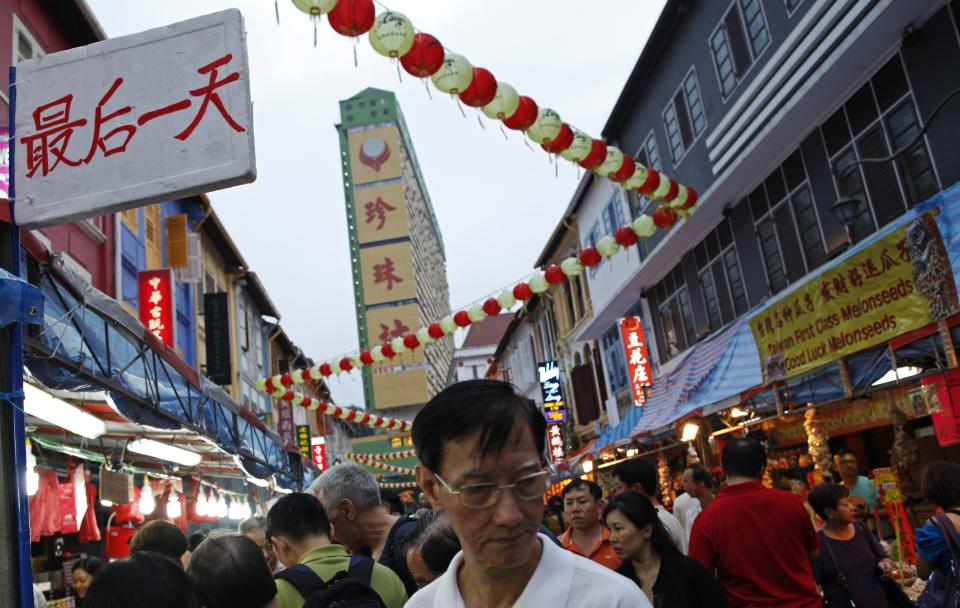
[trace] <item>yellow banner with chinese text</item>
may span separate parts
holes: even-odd
[[[750,324],[758,349],[765,382],[780,380],[798,375],[842,357],[885,342],[897,336],[945,318],[959,311],[956,287],[950,264],[934,215],[935,211],[926,213],[806,283],[782,299],[751,317]]]

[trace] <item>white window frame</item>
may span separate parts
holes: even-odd
[[[803,4],[804,0],[798,0],[791,10],[790,3],[791,5],[791,0],[784,0],[785,10],[786,8],[787,17],[790,18],[796,13],[799,7]]]
[[[734,94],[742,81],[746,79],[760,59],[764,56],[769,48],[773,46],[769,26],[764,8],[764,2],[759,2],[760,10],[768,38],[768,43],[760,53],[756,55],[750,42],[745,18],[740,0],[732,0],[724,11],[720,20],[707,39],[707,45],[723,103],[727,102]],[[751,64],[742,75],[737,75],[734,63],[734,70],[735,82],[732,89],[728,92],[723,91],[722,82],[712,46],[712,41],[718,30],[725,27],[726,16],[730,11],[734,4],[739,15],[744,34],[747,38],[746,46],[751,58]],[[732,49],[730,49],[729,34],[726,35],[728,50],[731,55],[731,62],[733,62]]]
[[[668,102],[661,113],[661,119],[671,157],[673,157],[673,151],[667,129],[666,115],[668,110],[673,106],[678,93],[682,91],[682,96],[693,133],[693,138],[689,144],[685,146],[679,158],[672,158],[674,168],[677,168],[700,139],[709,129],[702,89],[699,84],[699,80],[695,66],[691,65],[682,77],[678,86],[672,93]],[[693,76],[703,109],[704,127],[700,133],[695,132],[691,110],[685,84],[691,73]]]

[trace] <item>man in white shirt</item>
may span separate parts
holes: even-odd
[[[692,523],[701,510],[701,506],[699,500],[694,497],[686,490],[675,499],[673,507],[673,512],[683,528],[687,545],[689,545],[690,532],[692,527]]]
[[[659,518],[677,547],[682,553],[687,554],[687,541],[684,529],[677,517],[666,509],[659,501],[657,489],[658,484],[656,466],[652,463],[638,458],[620,463],[613,468],[612,473],[614,484],[613,495],[629,491],[635,491],[648,498],[657,510]]]
[[[542,413],[530,400],[516,394],[511,385],[495,380],[471,380],[448,387],[426,405],[413,422],[413,439],[421,464],[417,466],[417,481],[434,508],[446,512],[463,548],[442,576],[413,596],[405,608],[534,608],[651,607],[639,586],[609,569],[559,547],[538,532],[543,512],[543,499],[549,484],[549,473],[544,471],[545,421]]]
[[[682,483],[687,494],[697,501],[697,509],[693,511],[688,511],[687,518],[682,522],[686,531],[686,537],[688,548],[692,529],[695,520],[702,510],[706,508],[715,498],[714,493],[715,481],[712,474],[701,465],[689,465],[684,471]]]

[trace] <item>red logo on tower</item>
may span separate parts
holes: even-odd
[[[139,318],[149,332],[153,334],[170,348],[175,348],[175,302],[173,296],[173,272],[170,268],[140,272],[138,276]]]

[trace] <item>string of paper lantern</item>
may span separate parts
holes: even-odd
[[[405,71],[417,78],[430,78],[435,88],[468,106],[479,108],[488,118],[499,120],[505,128],[523,132],[547,152],[565,159],[640,194],[665,204],[653,213],[660,216],[656,225],[673,223],[676,219],[675,209],[692,212],[698,197],[696,190],[640,164],[620,150],[565,123],[555,110],[539,106],[532,98],[520,94],[510,84],[497,80],[488,69],[473,66],[466,57],[448,50],[432,35],[416,31],[411,21],[402,13],[387,10],[375,16],[374,0],[293,0],[294,5],[313,19],[315,28],[320,15],[330,13],[329,21],[334,31],[354,38],[366,32],[371,46],[378,54],[398,61]]]
[[[347,453],[347,458],[353,461],[366,466],[383,470],[388,472],[407,475],[415,475],[415,470],[410,468],[387,464],[371,458],[367,458],[366,455],[359,454]]]
[[[373,453],[358,455],[360,456],[380,461],[387,460],[397,460],[417,457],[416,456],[416,450],[412,449],[397,452],[379,453]]]
[[[386,417],[352,408],[340,406],[301,394],[284,388],[282,395],[271,395],[275,398],[290,402],[312,411],[319,411],[325,415],[368,426],[393,430],[408,431],[412,429],[412,422],[405,420]]]
[[[419,488],[418,484],[414,480],[409,482],[379,482],[379,487],[385,489],[415,489]]]
[[[391,359],[455,333],[458,328],[465,328],[490,316],[498,314],[547,291],[550,287],[582,273],[585,268],[596,266],[605,258],[610,258],[642,239],[650,238],[657,229],[669,229],[681,215],[688,216],[692,211],[662,206],[651,215],[641,214],[632,224],[621,226],[614,234],[601,237],[595,245],[584,248],[576,255],[533,275],[529,280],[519,282],[513,288],[445,317],[440,321],[421,327],[415,331],[358,353],[344,354],[336,359],[270,377],[261,378],[256,382],[257,389],[275,398],[297,403],[297,398],[312,403],[309,398],[289,390],[292,386],[323,379]]]

